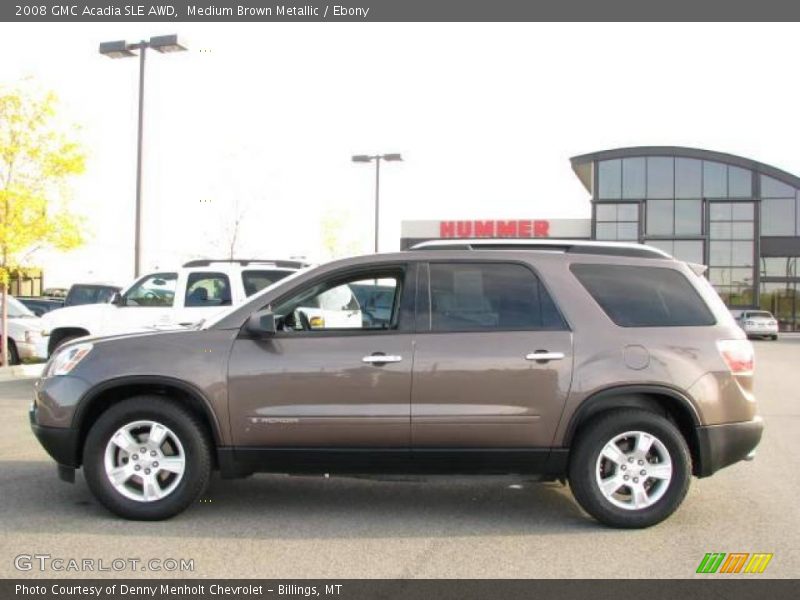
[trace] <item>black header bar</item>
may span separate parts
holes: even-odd
[[[164,1],[144,0],[1,0],[0,5],[0,21],[33,22],[165,22],[217,22],[221,21],[240,22],[464,22],[641,21],[732,21],[800,21],[800,3],[787,0],[359,0],[287,2],[277,2],[273,0],[168,0]]]

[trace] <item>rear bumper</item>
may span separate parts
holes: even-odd
[[[31,406],[29,413],[29,418],[32,431],[40,443],[48,453],[60,466],[74,468],[79,466],[78,447],[78,433],[77,429],[40,426],[36,420],[36,406]]]
[[[700,465],[697,473],[697,477],[706,477],[720,469],[748,458],[761,440],[764,426],[761,417],[757,417],[751,421],[698,427],[697,430],[700,454]]]

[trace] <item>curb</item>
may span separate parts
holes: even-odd
[[[39,364],[19,365],[8,367],[0,367],[0,382],[22,379],[27,379],[40,377],[44,367],[44,363]]]

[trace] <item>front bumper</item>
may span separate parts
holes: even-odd
[[[73,469],[79,466],[80,462],[78,449],[79,433],[77,429],[42,426],[37,423],[36,407],[32,405],[29,411],[29,417],[31,428],[40,443],[52,458],[62,467],[67,467]]]
[[[697,431],[700,455],[700,463],[696,475],[700,477],[710,476],[719,469],[749,458],[761,439],[764,427],[762,417],[757,417],[750,421],[698,427]]]

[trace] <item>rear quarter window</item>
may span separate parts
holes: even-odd
[[[624,327],[659,327],[710,326],[717,322],[702,298],[682,273],[671,268],[618,265],[586,264],[573,264],[570,268],[578,280],[615,324]]]

